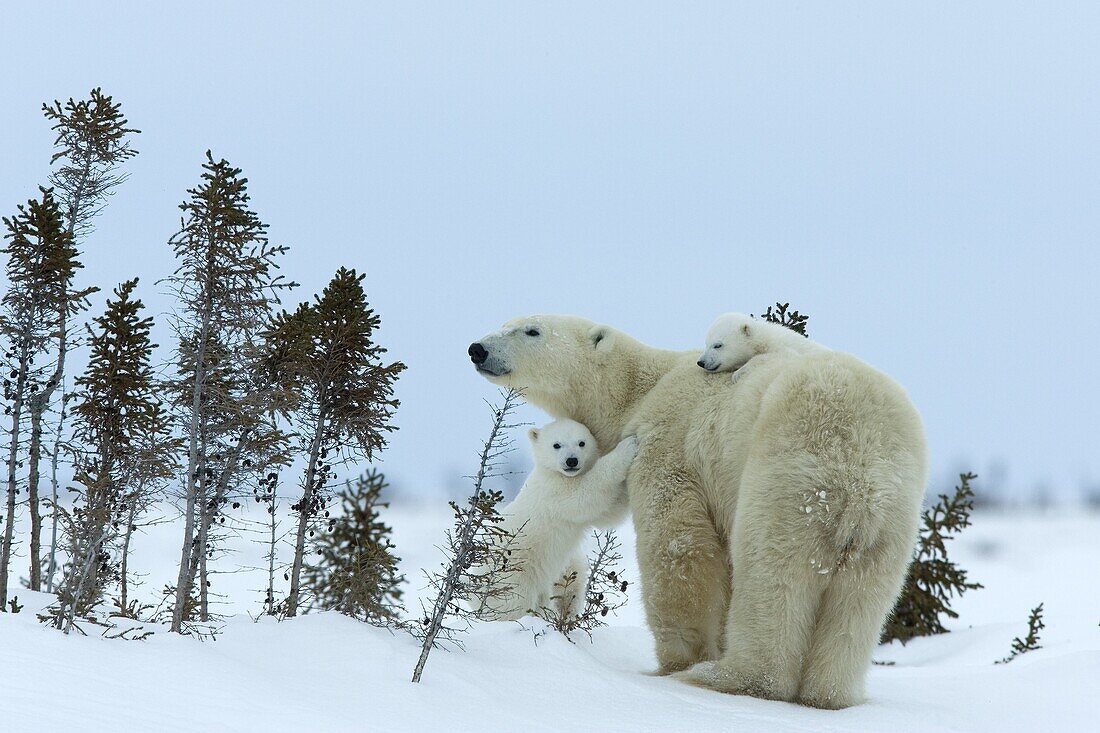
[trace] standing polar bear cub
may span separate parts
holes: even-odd
[[[826,348],[781,324],[755,319],[743,313],[726,313],[716,319],[707,332],[704,351],[697,364],[708,371],[717,372],[728,372],[740,370],[754,357],[784,352],[797,353],[808,353]],[[744,374],[736,374],[735,379],[741,378]]]
[[[596,439],[584,425],[573,420],[561,419],[529,432],[535,466],[515,499],[501,510],[504,519],[500,527],[514,536],[511,561],[519,569],[502,574],[500,582],[512,587],[507,593],[487,598],[487,604],[501,620],[516,620],[530,611],[540,611],[553,605],[564,611],[576,611],[576,604],[583,601],[574,590],[567,599],[554,596],[554,585],[566,573],[577,572],[577,579],[570,587],[577,590],[586,587],[587,564],[579,549],[585,532],[592,527],[614,527],[625,517],[628,505],[625,483],[628,469],[637,451],[637,440],[632,436],[620,441],[614,450],[600,458]]]
[[[720,691],[841,709],[863,700],[865,676],[884,623],[903,584],[915,542],[926,475],[925,441],[920,417],[901,387],[888,377],[850,355],[824,349],[773,353],[737,381],[699,369],[700,351],[656,350],[612,328],[571,316],[532,316],[513,320],[468,347],[476,371],[495,384],[523,390],[526,399],[556,417],[584,422],[602,445],[612,445],[628,434],[639,437],[638,453],[627,478],[646,616],[655,640],[659,672]]]

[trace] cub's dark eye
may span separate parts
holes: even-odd
[[[722,342],[714,345],[713,344],[713,348],[716,349],[721,349],[723,346]]]
[[[580,441],[579,443],[579,447],[585,447],[585,443],[584,441]]]
[[[553,446],[554,449],[557,450],[561,448],[561,446],[559,443],[555,443]]]
[[[540,334],[539,330],[534,328],[530,328],[525,332],[527,336],[534,337],[538,337]]]

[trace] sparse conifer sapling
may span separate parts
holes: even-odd
[[[809,316],[801,314],[796,310],[789,310],[789,303],[777,303],[773,306],[769,306],[760,318],[765,321],[782,325],[808,338],[807,325]]]
[[[439,571],[428,574],[429,584],[436,593],[431,609],[424,608],[421,622],[410,627],[421,642],[421,652],[412,677],[413,682],[419,682],[430,652],[444,641],[458,643],[458,638],[474,620],[495,620],[499,615],[492,608],[507,608],[511,589],[505,578],[518,568],[510,561],[515,536],[500,526],[503,519],[497,508],[503,498],[502,491],[490,489],[486,483],[498,477],[514,444],[508,432],[518,426],[509,422],[520,399],[518,391],[508,390],[498,405],[490,405],[493,415],[492,429],[480,452],[477,474],[471,477],[473,485],[471,496],[462,504],[450,502],[454,517],[454,525],[447,535],[444,560]],[[486,603],[488,596],[503,602]]]
[[[947,629],[942,622],[942,617],[957,618],[958,614],[950,606],[952,599],[968,591],[981,588],[979,583],[969,581],[967,573],[948,558],[946,543],[970,524],[970,516],[973,506],[973,491],[970,483],[977,477],[973,473],[960,474],[960,482],[952,496],[940,495],[939,501],[922,514],[922,526],[915,556],[899,599],[883,633],[883,641],[899,640],[905,642],[914,637],[945,633]]]
[[[165,520],[149,519],[148,514],[164,499],[168,482],[179,473],[178,458],[181,444],[178,438],[171,437],[168,433],[170,418],[160,401],[151,409],[156,413],[154,424],[164,428],[135,436],[131,466],[123,508],[125,515],[121,533],[118,607],[125,612],[138,607],[130,596],[131,576],[129,565],[133,536],[140,529]],[[130,618],[138,617],[131,613]]]
[[[253,490],[253,498],[255,502],[264,506],[265,518],[260,522],[262,539],[256,541],[264,544],[265,552],[263,558],[266,563],[267,582],[264,593],[263,610],[264,615],[283,616],[285,611],[285,602],[276,601],[276,573],[284,569],[279,561],[278,546],[286,537],[286,532],[282,530],[278,513],[280,496],[278,491],[281,465],[259,465],[257,473],[257,483]]]
[[[400,618],[403,578],[398,569],[400,559],[395,555],[391,529],[380,517],[380,511],[389,505],[380,501],[381,492],[387,487],[383,474],[373,469],[357,479],[353,486],[349,481],[336,496],[340,503],[340,513],[329,520],[328,527],[320,533],[314,545],[316,560],[304,568],[303,586],[312,592],[314,607],[326,610],[336,610],[346,615],[377,625],[393,624]]]
[[[1028,632],[1024,639],[1014,638],[1010,654],[1006,657],[994,663],[998,664],[1006,664],[1021,654],[1040,649],[1040,631],[1046,627],[1043,618],[1043,603],[1041,603],[1030,611],[1028,621]]]
[[[151,499],[149,490],[172,474],[175,446],[168,436],[168,419],[161,407],[159,393],[151,365],[153,345],[150,338],[152,317],[142,317],[142,302],[132,297],[137,279],[121,284],[89,335],[91,353],[85,373],[75,381],[78,392],[74,409],[74,455],[76,498],[72,511],[58,505],[51,508],[59,514],[70,557],[58,590],[58,600],[48,616],[52,624],[68,633],[77,617],[89,614],[101,600],[108,584],[122,578],[131,527]]]

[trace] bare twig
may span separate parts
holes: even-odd
[[[473,491],[464,506],[450,502],[455,516],[455,528],[448,534],[447,559],[441,573],[429,575],[429,581],[438,593],[430,611],[426,611],[420,628],[415,632],[422,640],[420,655],[412,676],[412,682],[419,682],[429,655],[442,639],[454,641],[457,633],[467,628],[472,620],[491,618],[496,615],[487,596],[503,597],[512,590],[497,577],[510,571],[511,534],[499,526],[503,518],[496,509],[502,498],[501,492],[488,489],[485,482],[496,477],[504,456],[514,447],[507,431],[517,426],[509,423],[510,416],[520,399],[520,393],[513,389],[502,394],[502,402],[498,405],[489,404],[494,416],[490,433],[481,450],[477,472],[473,477]],[[485,572],[471,572],[471,568],[484,568]],[[452,625],[456,619],[463,627]]]

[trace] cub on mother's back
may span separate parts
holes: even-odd
[[[826,350],[825,347],[778,323],[755,319],[746,314],[733,312],[721,315],[713,323],[707,332],[704,352],[697,364],[710,372],[731,372],[739,369],[755,357],[783,352],[794,353],[805,353]]]

